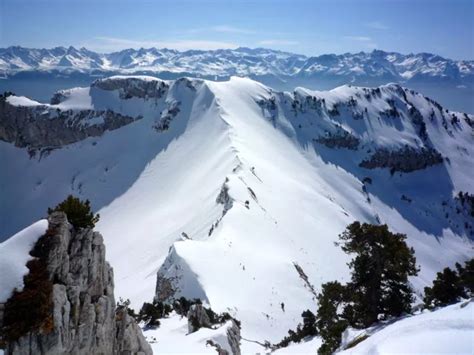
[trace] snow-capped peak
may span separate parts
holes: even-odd
[[[251,49],[247,48],[227,49],[206,51],[202,50],[191,50],[180,52],[175,50],[151,48],[127,49],[116,52],[101,54],[83,48],[77,49],[71,46],[67,48],[59,47],[51,49],[31,49],[20,47],[11,47],[0,49],[0,69],[7,72],[26,70],[47,70],[69,68],[82,71],[99,69],[109,71],[132,71],[147,70],[153,72],[185,72],[202,75],[212,75],[229,76],[234,74],[243,75],[263,75],[267,74],[288,76],[299,75],[319,75],[323,72],[327,75],[350,75],[376,77],[386,77],[396,79],[409,79],[415,76],[447,76],[455,79],[460,76],[474,75],[473,61],[455,61],[432,54],[426,53],[404,55],[397,53],[375,50],[369,53],[362,52],[353,54],[349,53],[338,55],[331,54],[312,57],[268,49],[260,48]]]

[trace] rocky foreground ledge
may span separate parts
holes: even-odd
[[[28,264],[31,274],[44,275],[45,280],[34,280],[41,286],[40,290],[33,287],[28,288],[26,281],[24,291],[17,292],[4,304],[0,304],[0,328],[5,354],[132,354],[147,355],[153,353],[134,319],[128,315],[126,308],[116,306],[114,295],[113,270],[105,258],[105,248],[101,234],[89,228],[75,230],[67,220],[66,214],[54,211],[48,218],[49,228],[45,235],[39,239],[30,254],[34,256],[33,262]],[[46,307],[47,312],[42,314],[36,310],[14,309],[20,305],[31,304],[17,299],[23,297],[41,298],[45,300],[38,308]],[[27,316],[41,315],[42,319],[32,319],[27,322],[22,318],[26,311]]]

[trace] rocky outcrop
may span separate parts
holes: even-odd
[[[428,140],[428,135],[427,131],[426,124],[424,121],[423,115],[421,113],[415,106],[411,105],[408,111],[408,113],[415,127],[416,127],[418,136],[424,141]]]
[[[91,229],[76,230],[68,223],[66,215],[61,212],[54,212],[48,218],[49,228],[45,236],[40,238],[34,248],[41,250],[52,288],[51,324],[48,328],[32,329],[15,340],[7,341],[5,350],[6,354],[111,354],[152,354],[151,348],[144,338],[135,320],[128,315],[126,309],[116,306],[114,295],[113,270],[105,259],[105,248],[102,236]],[[8,312],[8,300],[4,311]]]
[[[121,99],[141,98],[146,99],[152,98],[157,99],[162,97],[166,92],[169,86],[163,81],[151,78],[129,77],[112,77],[110,78],[96,80],[91,86],[93,88],[97,88],[108,91],[113,91],[117,90]]]
[[[168,107],[162,113],[156,124],[152,127],[159,132],[162,132],[168,130],[170,126],[172,120],[177,116],[180,111],[179,105],[180,107],[181,103],[182,102],[177,101],[173,101],[169,103],[168,102]]]
[[[379,168],[390,168],[392,172],[400,171],[401,172],[410,172],[423,169],[433,165],[440,164],[443,162],[443,158],[439,152],[432,148],[423,148],[417,149],[406,146],[405,147],[397,150],[389,150],[385,148],[380,148],[368,159],[362,161],[359,165],[364,168],[370,169]]]
[[[116,310],[115,315],[115,322],[116,328],[114,348],[114,354],[129,355],[133,354],[140,355],[145,355],[152,354],[152,350],[134,319],[129,315],[126,308],[123,307]]]
[[[233,200],[229,193],[229,188],[228,183],[229,179],[227,178],[222,186],[220,191],[216,199],[216,203],[221,204],[224,206],[222,214],[223,217],[233,206]]]
[[[18,147],[27,148],[31,151],[37,149],[53,149],[77,142],[87,138],[101,136],[104,132],[117,129],[141,118],[141,116],[135,117],[128,116],[109,110],[66,110],[54,109],[47,105],[40,105],[27,107],[12,105],[3,98],[0,102],[0,140],[12,143]]]
[[[233,320],[231,320],[232,325],[227,329],[227,338],[229,345],[231,349],[231,354],[234,355],[239,355],[241,354],[240,349],[240,343],[241,339],[240,328],[237,323]]]
[[[328,147],[333,149],[336,148],[344,148],[352,150],[356,150],[358,148],[360,141],[357,137],[346,131],[341,131],[333,134],[329,133],[325,136],[315,139],[315,141]]]
[[[240,327],[236,320],[231,318],[222,326],[226,328],[225,333],[225,337],[220,337],[208,340],[208,344],[215,347],[219,355],[240,355],[240,342],[241,340]],[[200,303],[196,303],[191,306],[187,314],[188,322],[188,332],[192,333],[197,331],[201,328],[211,328],[216,324],[212,322],[208,312],[213,313],[210,309],[208,310]],[[215,313],[213,318],[215,318]]]
[[[189,299],[199,299],[205,302],[209,301],[196,275],[187,263],[185,259],[181,256],[177,250],[177,246],[181,243],[185,243],[188,241],[180,241],[182,242],[177,242],[170,248],[169,253],[157,273],[157,278],[155,295],[154,300],[158,302],[172,303],[175,300],[183,296]]]
[[[192,333],[204,327],[209,329],[212,325],[212,324],[208,315],[205,309],[202,304],[196,303],[191,306],[187,314],[188,322],[188,333]]]
[[[227,327],[225,337],[221,337],[207,340],[207,344],[214,347],[219,355],[241,355],[240,347],[240,343],[241,337],[240,332],[240,328],[234,320],[231,320],[223,326]]]

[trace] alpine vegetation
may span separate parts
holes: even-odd
[[[333,281],[322,285],[322,292],[318,296],[318,310],[315,323],[324,342],[317,352],[325,354],[333,352],[340,346],[343,331],[349,326],[356,328],[366,328],[378,321],[394,317],[398,317],[411,311],[411,305],[414,299],[412,290],[408,280],[408,276],[416,276],[418,272],[414,250],[406,245],[406,236],[402,234],[392,234],[386,225],[372,225],[364,223],[354,222],[341,234],[339,244],[344,252],[355,256],[348,264],[351,271],[351,281],[345,285]]]

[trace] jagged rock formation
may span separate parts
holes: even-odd
[[[227,344],[223,344],[222,339],[209,340],[208,344],[215,347],[219,355],[240,355],[240,342],[241,338],[240,331],[240,327],[234,319],[230,319],[224,326],[227,326],[226,335]],[[196,303],[191,306],[187,314],[188,322],[188,332],[192,333],[197,331],[201,328],[212,328],[213,324],[206,310],[201,303]],[[230,352],[226,349],[226,348],[230,348]]]
[[[170,248],[168,255],[157,273],[156,290],[154,300],[160,302],[172,303],[173,300],[185,295],[190,299],[200,299],[207,302],[207,297],[198,281],[192,278],[183,278],[183,275],[194,275],[188,264],[181,257],[175,245]]]
[[[0,101],[0,140],[12,143],[18,147],[27,147],[30,151],[45,148],[52,149],[80,141],[89,137],[101,136],[104,132],[117,129],[142,117],[132,117],[108,110],[65,110],[55,109],[47,105],[27,106],[18,106],[9,104],[3,97]]]
[[[232,354],[233,355],[240,355],[240,343],[241,339],[240,328],[237,323],[233,320],[231,320],[232,324],[232,326],[227,329],[227,339],[231,348]]]
[[[156,293],[155,300],[162,302],[168,300],[170,300],[174,295],[176,291],[174,288],[173,283],[173,279],[168,278],[159,273],[158,273],[157,277],[156,288]]]
[[[116,310],[115,315],[115,322],[116,328],[114,348],[114,353],[124,355],[134,354],[139,355],[144,355],[153,354],[150,346],[145,339],[140,329],[135,321],[128,313],[126,307],[121,307]]]
[[[230,320],[230,326],[228,322],[227,324],[228,326],[226,332],[226,336],[227,344],[222,344],[216,340],[208,340],[207,344],[216,348],[218,355],[241,355],[240,346],[241,337],[240,333],[240,329],[238,325],[234,320]]]
[[[430,166],[442,163],[443,161],[441,154],[434,149],[430,148],[424,148],[416,149],[406,146],[404,148],[392,151],[385,148],[377,149],[375,153],[368,159],[364,160],[359,164],[360,166],[368,169],[381,168],[390,168],[392,172],[398,171],[405,172],[411,172],[417,170],[424,169]]]
[[[202,304],[192,304],[187,314],[188,322],[188,333],[192,333],[198,330],[203,327],[210,328],[212,324]]]
[[[153,98],[158,99],[163,96],[168,88],[168,86],[165,82],[153,80],[146,81],[139,78],[123,77],[124,78],[116,77],[112,80],[97,80],[90,86],[93,88],[97,88],[108,91],[118,90],[120,99],[142,98],[143,99]]]
[[[352,150],[356,150],[358,148],[360,141],[358,138],[346,131],[342,131],[335,134],[330,134],[330,133],[326,136],[320,137],[314,140],[330,148],[344,148]]]
[[[61,212],[54,212],[48,217],[49,229],[45,236],[41,237],[34,248],[41,248],[52,289],[51,299],[52,303],[51,316],[53,321],[49,328],[33,329],[16,340],[6,343],[6,354],[138,354],[144,355],[153,353],[142,334],[140,329],[124,308],[116,308],[114,293],[113,270],[105,259],[105,248],[101,234],[90,229],[75,230],[68,222],[66,215]]]
[[[223,216],[232,208],[233,204],[233,200],[231,196],[229,194],[229,188],[227,184],[229,180],[227,177],[225,182],[222,186],[220,191],[219,194],[216,199],[216,203],[221,204],[224,206],[222,214]]]
[[[162,113],[158,121],[154,126],[155,129],[159,132],[165,131],[169,129],[172,120],[177,116],[180,111],[179,107],[181,103],[178,101],[174,101],[168,104],[168,108],[163,112]]]

